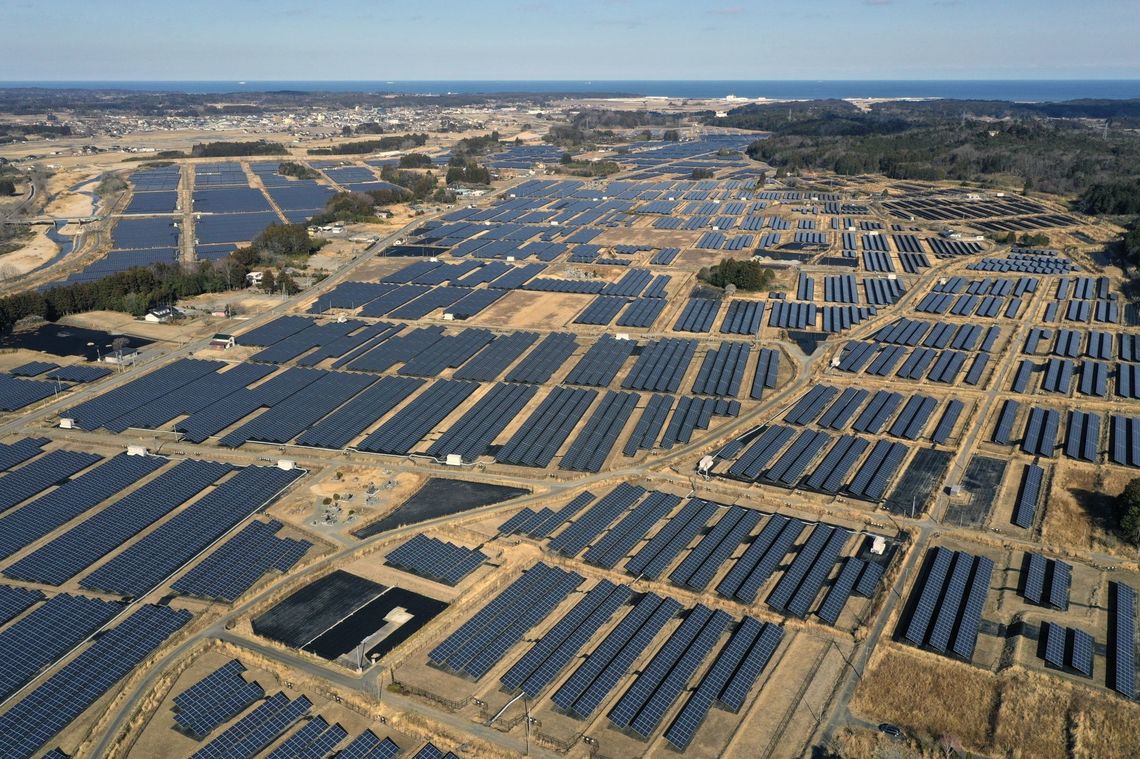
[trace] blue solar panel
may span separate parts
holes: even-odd
[[[0,718],[0,744],[4,745],[6,756],[16,759],[29,759],[49,740],[75,719],[157,648],[168,637],[188,622],[192,615],[188,611],[150,605],[142,607],[28,694]]]

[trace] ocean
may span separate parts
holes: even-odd
[[[550,81],[502,80],[402,81],[252,81],[23,81],[0,82],[0,88],[21,87],[99,89],[183,92],[197,94],[212,94],[287,90],[317,92],[384,92],[422,94],[527,92],[532,93],[608,93],[684,99],[722,98],[731,95],[743,98],[804,99],[848,98],[924,98],[1002,100],[1028,102],[1051,102],[1081,99],[1140,99],[1140,80],[894,80],[838,81],[656,80],[554,80]]]

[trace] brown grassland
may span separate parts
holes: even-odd
[[[1032,759],[1095,759],[1120,756],[1140,756],[1140,706],[1127,703],[1108,693],[1085,688],[1054,677],[1012,668],[997,675],[931,654],[887,644],[877,656],[851,702],[851,710],[871,721],[885,720],[898,724],[912,734],[918,745],[910,744],[914,756],[924,756],[944,745],[955,745],[980,755]],[[844,757],[876,757],[882,755],[882,741],[857,733],[845,733],[836,738],[835,747]]]

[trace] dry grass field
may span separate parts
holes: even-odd
[[[1126,703],[1116,697],[1015,668],[995,675],[958,662],[889,644],[878,654],[851,703],[851,709],[869,721],[887,720],[904,728],[918,743],[912,756],[926,756],[940,745],[958,745],[971,752],[1014,759],[1090,759],[1140,756],[1140,705]],[[835,742],[843,757],[879,757],[882,742],[856,732],[838,736]]]
[[[888,720],[909,729],[932,741],[950,735],[966,749],[982,751],[990,744],[990,724],[999,699],[998,685],[993,677],[975,668],[940,657],[887,644],[882,644],[880,650],[860,684],[850,705],[851,710],[872,721]]]

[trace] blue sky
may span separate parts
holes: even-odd
[[[427,2],[251,0],[49,0],[0,0],[0,28],[7,30],[0,80],[112,80],[713,79],[960,79],[1140,78],[1140,13],[1132,0],[777,0],[747,3],[703,3],[681,0],[436,0]]]

